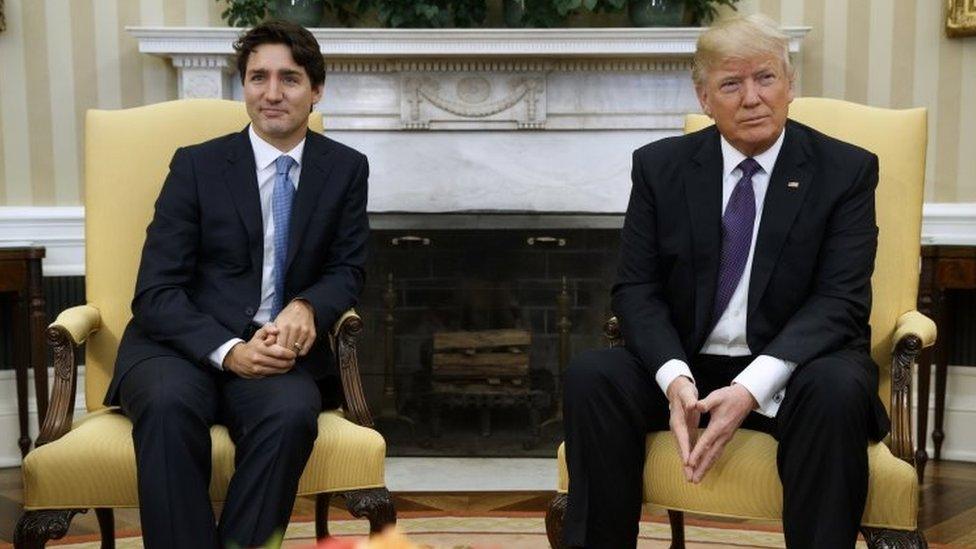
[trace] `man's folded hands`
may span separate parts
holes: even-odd
[[[743,385],[735,384],[715,390],[699,401],[697,388],[689,378],[681,375],[669,385],[667,395],[670,405],[670,429],[675,439],[682,462],[686,480],[698,484],[722,454],[725,446],[748,415],[758,405],[752,394]],[[698,426],[701,415],[706,413],[710,416],[707,428],[700,434]]]

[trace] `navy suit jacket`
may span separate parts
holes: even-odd
[[[178,356],[212,369],[207,355],[233,337],[244,337],[260,304],[264,235],[254,156],[246,130],[177,150],[156,204],[153,218],[147,230],[132,307],[133,316],[122,337],[106,404],[117,404],[118,383],[132,365],[151,357]],[[290,223],[284,303],[301,296],[314,307],[317,339],[309,354],[299,359],[295,367],[306,368],[317,378],[337,374],[327,335],[340,314],[355,304],[363,285],[369,227],[366,213],[368,164],[365,155],[309,130],[303,152],[301,172]]]
[[[768,185],[756,243],[747,300],[747,342],[754,355],[765,354],[802,365],[820,356],[852,349],[867,382],[877,388],[877,369],[869,355],[870,336],[871,284],[878,234],[875,218],[875,190],[878,180],[878,159],[873,153],[827,136],[807,126],[788,119],[784,141]],[[636,150],[633,157],[633,187],[623,229],[620,265],[612,297],[612,309],[619,319],[626,346],[648,370],[651,377],[668,359],[682,359],[694,368],[694,360],[713,327],[712,310],[718,278],[721,246],[722,186],[723,160],[718,129],[714,125],[692,134],[660,140]],[[878,432],[887,431],[887,418],[879,399],[875,399]]]

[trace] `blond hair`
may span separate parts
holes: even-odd
[[[693,60],[692,78],[696,87],[703,85],[710,69],[729,59],[749,59],[764,56],[782,57],[784,72],[792,81],[794,70],[789,55],[789,37],[781,31],[775,21],[762,14],[756,13],[748,16],[737,16],[721,20],[701,34],[697,41],[696,50]]]

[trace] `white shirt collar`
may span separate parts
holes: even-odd
[[[248,125],[248,131],[256,165],[257,170],[260,171],[270,166],[279,157],[283,154],[281,151],[263,139],[257,134],[252,125]],[[302,157],[305,141],[305,137],[292,149],[284,153],[295,160],[297,166],[301,166]]]
[[[740,163],[747,158],[743,153],[738,150],[721,135],[721,150],[723,158],[723,180],[729,177],[732,172],[737,169]],[[766,174],[771,174],[782,146],[785,135],[785,126],[776,141],[765,151],[753,157],[759,164]]]

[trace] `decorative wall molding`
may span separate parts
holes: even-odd
[[[976,203],[926,203],[923,208],[922,245],[976,245]]]
[[[0,246],[24,243],[34,243],[47,247],[47,256],[44,261],[44,276],[84,276],[84,207],[0,207]],[[370,223],[373,228],[381,230],[400,229],[449,229],[453,228],[490,229],[536,228],[543,229],[574,229],[587,228],[614,229],[622,227],[623,215],[619,213],[606,215],[578,212],[574,214],[543,214],[527,212],[466,212],[423,214],[399,212],[395,213],[370,212]],[[976,203],[926,203],[923,209],[922,240],[924,245],[976,245]]]
[[[84,274],[84,207],[0,207],[0,246],[8,246],[31,243],[46,246],[46,256],[42,263],[45,276],[68,276]]]

